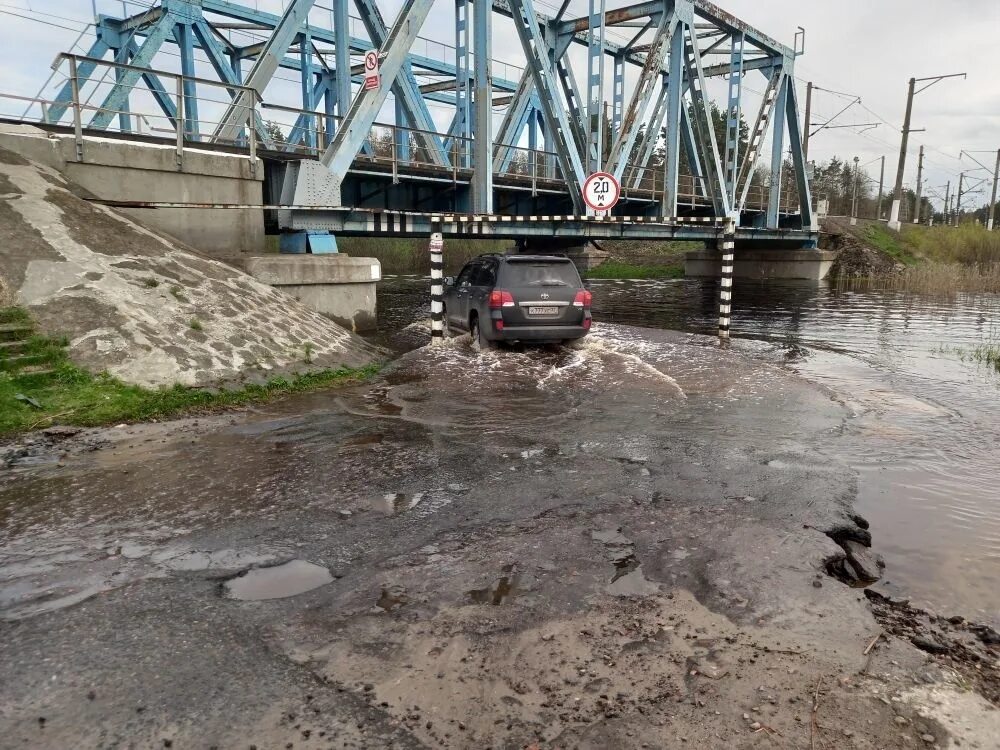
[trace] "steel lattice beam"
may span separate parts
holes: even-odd
[[[389,92],[385,83],[395,81],[403,66],[409,50],[434,0],[406,0],[403,5],[392,28],[387,33],[384,44],[385,54],[380,66],[380,72],[385,82],[381,86],[370,90],[361,90],[353,101],[344,119],[344,124],[337,132],[333,140],[319,160],[333,173],[335,179],[345,176],[368,133]]]
[[[775,67],[771,72],[768,83],[754,127],[751,133],[747,151],[742,161],[738,183],[740,186],[737,206],[740,211],[745,207],[747,197],[760,154],[764,136],[773,113],[778,91],[784,74],[781,67]]]
[[[670,45],[671,33],[676,26],[673,15],[663,17],[657,30],[639,80],[623,119],[620,130],[610,152],[607,168],[616,178],[620,179],[632,150],[650,100],[656,87],[656,83],[662,76],[661,71]]]
[[[537,91],[547,131],[554,140],[553,144],[563,177],[568,186],[572,203],[578,211],[583,212],[584,206],[580,192],[584,178],[584,171],[579,151],[567,136],[570,130],[566,108],[555,82],[555,70],[546,52],[547,46],[541,33],[531,0],[510,0],[513,20]]]
[[[699,155],[706,170],[705,178],[717,216],[728,216],[730,212],[730,202],[724,187],[724,181],[717,141],[711,112],[705,92],[705,80],[698,45],[697,35],[693,26],[685,24],[686,28],[684,56],[690,88],[691,102],[691,113]]]
[[[273,31],[247,77],[245,85],[253,89],[260,98],[299,31],[308,19],[309,12],[315,0],[292,0]],[[240,130],[249,119],[255,104],[253,91],[240,91],[221,118],[213,136],[216,141],[231,142],[235,140]]]
[[[450,162],[440,138],[432,134],[436,128],[425,101],[422,96],[411,68],[401,62],[398,74],[392,76],[392,91],[397,102],[411,127],[417,129],[415,136],[422,144],[431,162],[439,166],[448,166]],[[394,51],[389,48],[391,42],[388,29],[374,0],[355,0],[359,13],[373,43],[382,54],[387,56]],[[404,57],[408,57],[409,49],[413,40],[407,43]]]

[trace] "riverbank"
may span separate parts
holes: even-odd
[[[830,277],[840,284],[854,288],[896,290],[933,294],[968,292],[1000,293],[1000,232],[989,232],[983,227],[966,223],[958,227],[940,226],[904,225],[901,232],[893,232],[884,223],[862,220],[852,227],[847,219],[834,218],[824,220],[824,245],[839,252]]]
[[[86,431],[13,466],[0,483],[1,658],[2,733],[12,744],[87,745],[118,736],[143,745],[398,747],[756,747],[765,739],[794,747],[906,748],[989,745],[999,728],[989,703],[901,635],[883,638],[863,593],[826,575],[827,561],[845,553],[837,528],[862,536],[851,472],[827,454],[849,413],[843,404],[779,366],[783,357],[736,343],[728,352],[684,334],[607,326],[574,349],[477,355],[460,339],[405,355],[375,381],[329,394],[306,394],[245,414]]]

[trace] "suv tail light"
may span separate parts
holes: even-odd
[[[588,290],[582,289],[577,291],[573,303],[574,307],[590,308],[592,301],[592,293]]]
[[[490,292],[488,305],[490,309],[499,309],[502,307],[514,307],[515,303],[512,295],[509,291],[497,289]]]

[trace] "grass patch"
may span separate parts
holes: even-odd
[[[864,240],[874,247],[880,250],[906,266],[916,266],[920,260],[915,256],[909,247],[902,243],[899,236],[879,224],[872,223],[865,227],[862,234]]]
[[[189,327],[193,330],[198,331],[202,331],[204,327],[202,323],[197,319],[192,319],[189,324]]]
[[[593,269],[584,272],[583,277],[590,279],[677,279],[685,277],[683,265],[677,264],[653,266],[641,265],[635,265],[618,261],[610,260]]]
[[[18,378],[0,374],[0,435],[48,426],[56,423],[89,426],[165,418],[193,412],[207,412],[269,401],[277,396],[307,391],[363,379],[374,375],[379,369],[378,364],[358,369],[329,369],[287,377],[275,377],[263,384],[250,384],[235,390],[216,391],[177,385],[170,388],[153,389],[127,384],[106,374],[91,374],[64,360],[49,381],[36,384],[20,382]],[[42,406],[39,410],[15,398],[20,393],[35,400]]]
[[[181,287],[177,286],[171,286],[170,292],[179,302],[184,303],[188,303],[189,301],[187,297],[183,293]]]
[[[0,324],[27,324],[31,322],[30,316],[28,315],[27,311],[19,307],[7,306],[9,307],[0,307]]]
[[[148,278],[144,280],[144,286],[147,288],[155,288],[159,286],[159,281],[153,278]]]

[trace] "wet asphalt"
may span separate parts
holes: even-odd
[[[824,532],[851,521],[857,479],[827,452],[849,415],[837,397],[788,373],[782,349],[748,342],[724,351],[710,338],[606,324],[573,348],[473,353],[462,338],[408,352],[370,383],[291,398],[250,412],[89,431],[21,452],[0,481],[0,747],[511,747],[641,746],[673,723],[688,739],[743,747],[728,734],[744,729],[742,687],[696,686],[687,674],[691,661],[715,655],[716,641],[686,655],[682,638],[662,657],[585,643],[635,629],[650,644],[675,616],[690,625],[690,639],[759,639],[777,654],[811,644],[815,655],[786,669],[835,671],[856,658],[875,626],[859,592],[825,576],[823,562],[839,550]],[[721,719],[700,723],[664,706],[665,694],[701,709],[715,695]],[[560,674],[557,687],[543,687],[554,673],[581,664],[592,691]],[[624,677],[614,664],[631,659],[647,681]],[[549,656],[537,650],[544,643],[566,650]]]

